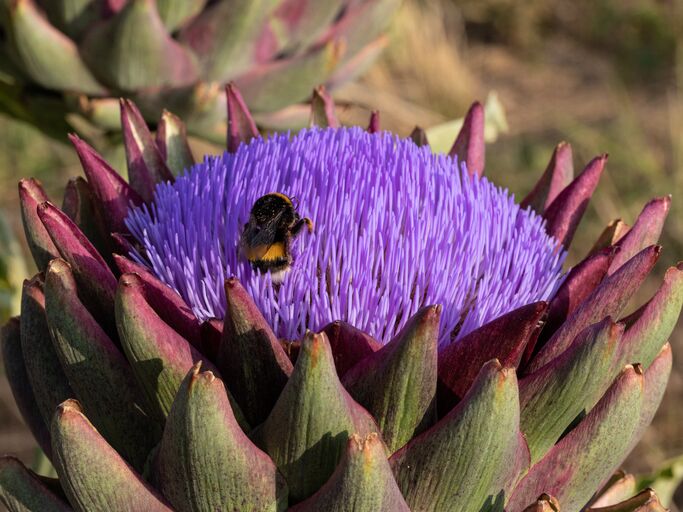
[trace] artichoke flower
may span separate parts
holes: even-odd
[[[155,122],[164,107],[184,116],[192,133],[215,141],[225,133],[224,84],[234,80],[245,92],[245,98],[262,126],[280,126],[300,123],[306,109],[301,103],[322,79],[331,88],[350,80],[366,69],[388,43],[385,31],[401,0],[342,0],[301,2],[297,0],[111,0],[105,1],[3,0],[0,4],[0,52],[3,61],[0,83],[2,90],[1,110],[62,138],[71,125],[81,127],[73,118],[74,114],[105,130],[118,130],[118,96],[133,97],[148,121]]]
[[[165,112],[154,138],[133,102],[121,100],[121,116],[128,167],[128,183],[85,141],[71,137],[86,176],[68,182],[61,210],[49,201],[37,180],[21,180],[19,187],[26,237],[40,273],[24,284],[21,314],[2,329],[3,356],[15,399],[31,431],[58,471],[56,481],[36,475],[11,456],[0,459],[0,496],[10,510],[291,511],[499,511],[664,510],[652,490],[635,490],[632,477],[616,471],[651,421],[662,398],[672,365],[669,338],[683,305],[683,265],[669,268],[655,296],[630,315],[623,311],[659,258],[658,240],[671,198],[653,198],[630,228],[619,222],[608,226],[586,258],[565,273],[562,268],[567,250],[605,165],[607,156],[596,157],[574,178],[570,145],[559,144],[537,186],[520,202],[484,177],[483,108],[474,103],[449,155],[432,154],[419,128],[406,140],[381,131],[375,114],[367,130],[339,126],[331,99],[322,87],[313,94],[310,129],[262,139],[238,89],[227,87],[228,151],[195,164],[180,119]],[[290,198],[299,216],[311,218],[313,229],[288,238],[289,268],[279,279],[244,256],[241,246],[255,201],[273,191]]]

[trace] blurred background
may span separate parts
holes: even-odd
[[[489,99],[489,111],[496,129],[486,150],[486,175],[521,198],[544,169],[555,145],[562,140],[572,143],[577,171],[596,154],[609,153],[609,164],[576,237],[569,264],[587,251],[607,224],[618,217],[630,224],[650,197],[673,194],[672,208],[660,243],[664,246],[660,263],[632,307],[645,301],[657,289],[666,268],[683,257],[683,0],[525,0],[406,0],[392,22],[387,49],[362,78],[333,92],[342,122],[366,125],[369,110],[380,110],[382,127],[407,136],[417,124],[428,129],[462,117],[472,101]],[[22,263],[23,245],[11,245],[10,233],[21,233],[15,182],[22,176],[38,176],[52,198],[59,200],[66,179],[82,172],[68,141],[49,138],[35,128],[0,115],[0,205],[7,225],[0,228],[0,247],[11,256],[0,264],[0,307],[6,315],[16,307],[11,291],[32,271]],[[683,451],[683,326],[673,335],[674,370],[665,399],[653,424],[626,465],[630,471],[648,472]],[[0,452],[13,451],[29,462],[35,447],[22,425],[4,377],[0,376]],[[106,154],[119,170],[125,166],[121,149],[107,146]],[[194,154],[223,151],[221,147],[194,140]],[[458,129],[448,126],[430,133],[452,140]]]

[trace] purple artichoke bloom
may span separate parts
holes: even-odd
[[[648,504],[660,510],[652,490],[627,499],[634,478],[614,472],[642,436],[663,397],[672,366],[670,337],[683,306],[683,263],[668,269],[657,292],[631,315],[625,309],[660,257],[659,237],[671,198],[653,198],[630,227],[618,222],[607,227],[587,256],[563,276],[562,262],[607,160],[598,156],[574,177],[570,145],[559,144],[542,178],[520,204],[484,177],[484,117],[481,105],[473,104],[449,155],[432,155],[418,128],[408,141],[379,131],[379,115],[374,113],[367,131],[339,126],[330,96],[317,88],[312,100],[312,129],[262,140],[237,88],[228,86],[228,153],[196,165],[179,118],[165,112],[154,137],[135,104],[121,101],[121,119],[130,181],[125,181],[90,145],[72,136],[86,176],[68,182],[61,209],[52,204],[37,180],[21,180],[19,187],[25,234],[39,272],[24,284],[20,316],[0,329],[0,346],[7,376],[22,416],[58,473],[60,492],[11,457],[0,457],[0,502],[32,510],[245,510],[319,512],[437,510],[447,512],[561,510],[575,512]],[[279,276],[258,270],[246,239],[254,229],[253,203],[273,191],[292,197],[300,217],[314,221],[313,231],[300,230],[292,241],[290,270]],[[287,229],[300,224],[290,211]]]
[[[295,136],[279,135],[240,146],[236,153],[207,158],[172,183],[158,184],[153,204],[136,208],[127,219],[127,226],[144,248],[134,255],[138,261],[150,266],[158,277],[181,294],[199,319],[224,318],[226,306],[224,281],[233,274],[240,279],[280,339],[300,339],[308,329],[319,330],[332,320],[343,320],[387,343],[421,307],[430,304],[443,304],[439,343],[445,344],[518,307],[551,297],[561,280],[565,251],[546,233],[543,219],[529,208],[522,210],[507,191],[495,186],[487,178],[469,174],[457,156],[433,155],[429,149],[387,133],[369,133],[359,128],[305,130]],[[294,263],[282,282],[274,284],[270,274],[255,271],[239,251],[240,236],[255,200],[268,192],[281,192],[297,200],[299,213],[314,220],[315,232],[297,237],[292,248]]]

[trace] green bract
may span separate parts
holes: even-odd
[[[87,178],[70,181],[61,210],[49,202],[37,180],[22,180],[19,186],[25,233],[40,274],[24,284],[21,315],[2,328],[3,357],[14,396],[29,428],[57,470],[58,481],[37,476],[12,457],[0,458],[0,498],[13,511],[284,511],[558,511],[663,511],[653,491],[637,492],[634,478],[615,472],[642,435],[661,401],[671,368],[671,348],[667,342],[683,305],[683,264],[668,269],[656,294],[636,312],[624,317],[624,308],[659,258],[658,239],[671,199],[659,198],[649,202],[631,227],[608,228],[587,258],[573,267],[550,301],[532,303],[498,317],[438,351],[441,306],[424,306],[385,346],[347,323],[335,322],[298,340],[279,340],[237,278],[226,280],[227,313],[223,322],[215,319],[200,323],[182,299],[146,268],[128,258],[130,247],[123,222],[132,199],[149,203],[154,186],[193,162],[180,119],[165,113],[155,141],[134,104],[122,101],[122,123],[131,180],[129,185],[85,141],[72,137]],[[559,145],[537,187],[521,202],[546,218],[546,231],[567,247],[607,160],[596,158],[574,179],[570,145]],[[484,169],[483,109],[476,103],[470,110],[451,152],[479,176]],[[228,87],[229,151],[259,134],[237,88]],[[312,122],[336,127],[332,100],[319,88],[313,98]],[[424,134],[417,130],[413,139],[424,144]],[[377,131],[379,118],[374,115],[370,128]]]
[[[0,105],[4,112],[35,125],[60,139],[69,129],[64,116],[77,114],[103,130],[120,130],[117,97],[124,95],[134,99],[148,121],[155,121],[165,107],[183,116],[193,134],[220,142],[225,134],[225,105],[222,87],[233,80],[245,91],[245,98],[261,125],[271,127],[302,126],[308,113],[302,104],[314,86],[321,82],[332,88],[354,78],[368,67],[388,43],[384,32],[401,0],[321,0],[300,2],[296,0],[107,0],[3,0],[0,4],[0,19],[6,40],[0,44],[2,101]]]

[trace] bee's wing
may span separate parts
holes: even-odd
[[[247,256],[249,260],[260,259],[267,253],[272,244],[276,241],[277,231],[283,212],[280,212],[271,219],[264,223],[257,224],[250,220],[245,226],[240,243],[242,250]]]

